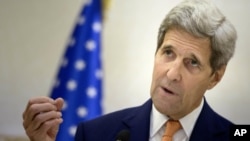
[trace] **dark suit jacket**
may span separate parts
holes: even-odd
[[[145,103],[141,106],[127,109],[108,114],[92,120],[79,124],[75,138],[75,141],[115,141],[118,133],[124,129],[130,130],[130,141],[149,141],[150,116],[152,105],[152,100],[150,99]],[[200,114],[197,120],[190,138],[190,141],[229,141],[229,129],[232,124],[231,122],[225,119],[213,111],[204,99],[204,105]]]

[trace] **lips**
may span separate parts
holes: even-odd
[[[168,89],[169,88],[162,87],[162,88],[165,92],[169,94],[174,95],[174,92]]]

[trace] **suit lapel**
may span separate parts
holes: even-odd
[[[149,100],[141,106],[136,109],[132,114],[129,114],[132,116],[128,116],[123,119],[123,123],[127,126],[130,131],[130,141],[145,141],[149,139],[149,135],[150,121],[150,117],[152,105],[152,101],[151,99]]]
[[[218,121],[219,116],[211,109],[204,98],[204,104],[201,112],[197,120],[191,135],[190,140],[191,141],[214,141],[219,138],[219,136],[226,133],[227,132],[227,128],[222,127],[224,126],[219,126],[220,122],[222,122],[223,121]]]
[[[227,135],[229,127],[232,123],[228,121],[221,117],[211,109],[204,98],[204,104],[201,112],[197,120],[191,135],[190,140],[191,141],[209,141],[226,140],[224,139],[230,136],[228,135]],[[145,141],[149,139],[150,124],[150,120],[152,105],[152,100],[150,99],[145,103],[141,106],[130,112],[132,113],[122,119],[123,124],[123,128],[128,129],[130,132],[130,141]]]

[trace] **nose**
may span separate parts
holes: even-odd
[[[168,79],[173,82],[177,82],[181,80],[182,78],[181,72],[182,70],[182,65],[181,61],[177,61],[177,60],[175,61],[170,64],[168,69],[167,70],[166,74]]]

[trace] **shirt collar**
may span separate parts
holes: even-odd
[[[156,136],[154,135],[158,133],[161,128],[169,118],[157,111],[153,103],[152,105],[150,125],[151,129],[150,127],[150,137]]]
[[[203,98],[199,106],[190,113],[184,117],[179,120],[186,135],[190,138],[192,131],[200,113],[204,104],[204,100]],[[152,137],[159,132],[162,127],[166,122],[169,118],[166,116],[162,114],[155,108],[154,103],[152,106],[151,116],[150,127],[150,137]]]
[[[204,100],[203,98],[199,106],[190,113],[184,117],[179,120],[181,124],[183,129],[188,137],[190,138],[191,134],[197,119],[198,119],[198,115],[199,116],[201,111],[204,104]]]

